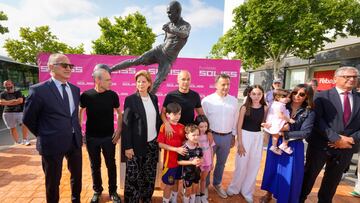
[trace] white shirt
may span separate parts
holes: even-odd
[[[71,89],[68,83],[66,81],[66,85],[65,89],[67,93],[69,98],[70,109],[71,115],[74,112],[75,108],[74,100],[73,97]],[[53,77],[52,78],[52,79],[54,82],[57,88],[58,89],[61,96],[63,99],[63,92],[61,84],[64,84],[61,81],[57,80]]]
[[[239,112],[239,107],[238,100],[234,96],[228,95],[224,97],[219,96],[216,92],[212,94],[205,97],[201,102],[203,110],[209,121],[210,125],[210,129],[216,132],[221,133],[225,133],[232,132],[233,136],[237,134],[237,124]]]
[[[336,89],[339,95],[341,101],[342,107],[343,112],[344,110],[344,94],[342,94],[346,91],[340,89],[336,87]],[[350,108],[352,112],[353,106],[353,98],[352,91],[348,91],[348,96],[350,103]]]
[[[147,125],[147,140],[148,142],[153,140],[155,139],[157,134],[156,127],[156,111],[150,96],[146,97],[141,97],[143,105],[144,105],[146,115]]]

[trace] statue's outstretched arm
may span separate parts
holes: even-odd
[[[167,32],[168,32],[175,35],[179,36],[181,38],[187,38],[189,36],[191,28],[191,25],[189,24],[185,24],[181,26],[177,27],[172,24],[169,24]]]

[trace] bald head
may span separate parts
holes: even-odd
[[[172,23],[176,23],[180,20],[181,16],[181,7],[180,3],[176,1],[171,1],[173,2],[170,2],[168,7],[167,8],[167,13],[169,18]]]
[[[175,9],[176,10],[180,13],[181,13],[182,8],[180,3],[177,1],[172,1],[170,2],[168,7],[171,8]]]
[[[178,75],[177,77],[178,79],[184,77],[190,77],[191,79],[191,75],[189,71],[185,70],[181,70]]]
[[[5,80],[3,83],[3,85],[6,91],[12,93],[10,92],[14,92],[14,85],[12,81],[10,80]]]
[[[189,90],[191,82],[191,76],[190,72],[189,72],[186,70],[182,70],[178,75],[177,80],[179,87],[179,91],[183,93],[185,93],[189,92]]]

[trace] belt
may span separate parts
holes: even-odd
[[[212,133],[215,134],[222,136],[226,136],[227,135],[232,134],[232,132],[225,133],[221,133],[211,130]]]

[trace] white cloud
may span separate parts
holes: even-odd
[[[92,44],[91,41],[97,39],[101,33],[97,23],[100,17],[95,14],[99,9],[101,5],[97,5],[90,0],[23,0],[13,5],[0,3],[1,10],[5,12],[10,20],[1,22],[2,25],[8,27],[10,32],[0,36],[0,55],[7,55],[6,50],[2,47],[6,39],[19,39],[19,27],[29,27],[33,30],[38,26],[49,25],[51,32],[59,38],[59,40],[72,46],[77,46],[83,42],[86,53],[90,53]],[[217,8],[210,6],[199,0],[189,0],[188,2],[182,3],[184,19],[190,23],[192,27],[192,32],[201,32],[203,28],[221,26],[223,19],[223,11]],[[166,14],[166,10],[167,4],[161,4],[156,6],[142,5],[141,7],[137,5],[124,8],[121,12],[121,16],[125,16],[131,13],[138,11],[146,17],[148,25],[156,35],[163,34],[162,25],[169,21]],[[161,35],[156,38],[154,45],[162,43],[164,37]],[[114,13],[108,13],[107,15],[112,21],[114,16],[120,16]]]
[[[139,12],[140,12],[141,14],[142,10],[140,7],[136,6],[129,6],[131,7],[126,7],[121,15],[122,16],[126,16],[130,14],[132,14],[138,11]]]
[[[183,9],[184,15],[184,19],[186,19],[191,25],[193,30],[210,27],[217,26],[219,26],[223,21],[223,11],[217,8],[206,5],[203,1],[197,0],[191,0],[189,6],[184,8]]]
[[[81,43],[84,43],[85,50],[90,54],[91,46],[91,40],[93,40],[99,36],[99,29],[97,25],[98,17],[92,14],[97,7],[97,6],[87,0],[63,0],[59,1],[55,0],[39,0],[35,1],[29,0],[23,0],[15,6],[12,6],[0,3],[0,8],[8,17],[8,21],[3,21],[0,23],[9,28],[9,33],[0,36],[0,55],[7,55],[6,50],[2,47],[6,39],[20,39],[19,32],[20,27],[29,27],[33,30],[38,26],[49,25],[51,32],[58,37],[60,41],[64,42],[72,46],[77,46]]]

